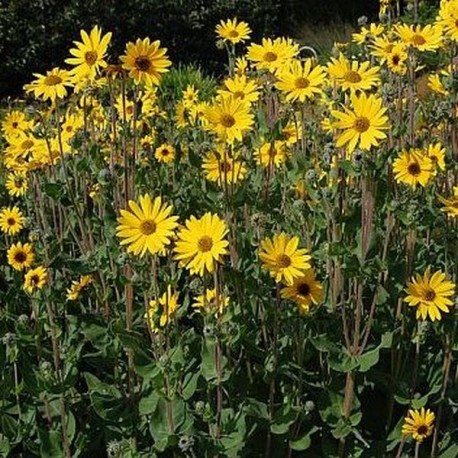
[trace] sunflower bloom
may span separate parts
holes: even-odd
[[[254,122],[253,116],[250,112],[250,104],[234,97],[221,97],[211,106],[207,108],[205,115],[208,122],[207,128],[218,136],[221,140],[231,144],[236,140],[242,141],[244,133],[248,131],[252,126]]]
[[[408,416],[405,417],[403,426],[402,427],[402,436],[412,436],[413,439],[418,442],[422,442],[423,440],[431,435],[434,428],[435,414],[430,410],[423,407],[419,410],[408,410]]]
[[[302,277],[307,269],[311,268],[310,262],[311,256],[307,254],[307,249],[298,249],[299,241],[299,237],[287,235],[286,233],[274,234],[272,239],[267,238],[261,241],[259,256],[261,260],[263,269],[269,271],[270,275],[278,282],[284,282],[289,285],[293,284],[295,278]]]
[[[25,274],[23,289],[29,293],[32,293],[38,289],[42,289],[45,285],[47,281],[48,275],[47,270],[44,266],[40,266],[30,270]]]
[[[216,215],[209,213],[205,213],[202,218],[198,219],[192,216],[186,221],[185,226],[180,229],[177,236],[178,239],[175,245],[175,259],[179,260],[181,264],[192,272],[203,276],[205,272],[213,273],[216,263],[220,261],[222,257],[228,253],[227,248],[229,244],[225,237],[228,232],[226,223]]]
[[[426,320],[428,316],[433,321],[442,319],[441,313],[449,313],[449,307],[453,306],[453,301],[449,298],[455,294],[455,283],[446,280],[446,275],[440,271],[436,271],[432,276],[429,266],[423,275],[418,274],[407,285],[406,291],[408,294],[404,300],[410,306],[417,307],[416,318]]]
[[[318,305],[323,301],[324,293],[322,284],[318,281],[316,279],[315,273],[313,269],[309,269],[304,272],[302,276],[294,278],[292,284],[283,288],[281,291],[281,298],[290,299],[296,302],[299,308],[300,312],[305,314],[309,312],[311,304]]]
[[[80,296],[82,291],[87,288],[87,286],[92,283],[93,279],[91,275],[85,275],[80,277],[79,281],[72,281],[71,287],[67,289],[67,293],[66,297],[68,301],[74,301],[78,300]]]
[[[173,146],[166,143],[165,143],[156,148],[155,152],[155,156],[159,161],[167,164],[173,162],[175,158],[175,150]]]
[[[7,175],[5,186],[7,190],[9,195],[13,197],[19,197],[24,196],[28,188],[28,181],[25,173],[21,172],[12,172]]]
[[[278,75],[278,82],[275,84],[278,89],[286,94],[286,100],[293,102],[296,100],[303,102],[307,99],[309,99],[318,94],[322,93],[322,87],[325,81],[325,74],[324,67],[318,65],[312,66],[312,59],[307,59],[303,64],[299,61],[293,61],[290,66],[285,68],[285,70],[279,70]]]
[[[420,51],[433,51],[439,48],[442,44],[442,28],[436,25],[432,25],[430,24],[423,27],[420,25],[413,25],[399,24],[395,26],[395,30],[400,39],[407,45],[417,49]]]
[[[448,0],[446,1],[441,1],[440,6],[438,20],[438,25],[442,26],[443,29],[446,35],[454,41],[458,41],[458,0]]]
[[[0,229],[5,233],[9,235],[14,235],[18,233],[22,229],[24,225],[25,219],[22,213],[18,207],[14,206],[15,207],[9,207],[3,208],[0,212]]]
[[[153,202],[149,195],[144,195],[140,197],[140,205],[133,201],[129,201],[129,206],[131,211],[121,209],[121,215],[118,219],[117,235],[121,240],[120,245],[128,245],[127,251],[139,256],[143,256],[147,251],[152,254],[159,253],[168,245],[176,227],[177,227],[178,216],[170,216],[173,207],[162,202],[161,197],[156,197]]]
[[[89,35],[84,29],[80,31],[82,42],[74,41],[75,48],[70,49],[70,53],[73,57],[66,59],[65,62],[76,67],[71,71],[79,78],[83,78],[88,76],[92,78],[95,77],[100,68],[106,68],[107,64],[105,60],[108,46],[112,36],[111,32],[102,36],[102,31],[97,25],[90,31]]]
[[[205,293],[197,297],[191,307],[209,314],[221,315],[228,306],[229,304],[229,298],[221,293],[217,296],[215,287],[212,289],[206,289]]]
[[[204,159],[202,165],[206,179],[210,181],[215,182],[220,186],[224,186],[227,184],[234,184],[244,179],[247,172],[246,165],[234,155],[230,156],[222,151],[218,151],[218,153],[214,152],[210,152]]]
[[[426,186],[432,177],[434,172],[434,168],[432,160],[420,150],[413,150],[402,153],[393,163],[393,169],[396,181],[407,184],[415,188],[419,184],[424,187]]]
[[[223,40],[236,44],[245,41],[250,38],[250,35],[252,31],[247,23],[234,18],[235,19],[229,19],[226,21],[221,20],[220,24],[217,25],[215,31],[218,37]]]
[[[252,62],[255,67],[260,70],[265,69],[273,73],[282,69],[285,63],[296,57],[299,52],[299,46],[290,39],[281,37],[274,40],[267,38],[262,38],[262,44],[251,44],[248,49],[247,59]]]
[[[287,142],[283,140],[278,140],[271,142],[267,142],[261,145],[255,152],[254,157],[257,164],[264,167],[273,167],[271,166],[279,167],[285,162],[288,157]]]
[[[330,63],[328,65],[328,73],[333,80],[337,84],[345,91],[364,91],[369,90],[373,87],[378,85],[380,80],[379,73],[379,67],[371,67],[371,63],[367,61],[360,63],[357,61],[350,61],[342,54],[337,58],[332,58]]]
[[[240,100],[247,102],[252,103],[257,101],[259,97],[259,85],[253,80],[248,79],[245,75],[238,76],[237,75],[232,78],[225,79],[223,89],[218,90],[218,94],[224,97],[233,97]]]
[[[32,245],[28,243],[23,244],[19,242],[10,247],[7,252],[7,260],[9,265],[14,269],[20,271],[31,267],[32,263],[34,262],[35,256]]]
[[[337,147],[347,145],[347,150],[350,155],[357,147],[363,150],[368,150],[374,146],[378,146],[380,140],[386,138],[386,134],[382,131],[389,129],[388,117],[385,114],[387,109],[382,107],[382,100],[374,95],[368,95],[362,93],[359,95],[351,94],[351,103],[352,109],[345,107],[343,112],[335,110],[331,111],[332,116],[338,120],[333,122],[333,128],[340,129],[344,131],[337,136]]]
[[[151,300],[148,305],[145,317],[152,333],[157,333],[160,328],[164,328],[170,323],[173,316],[179,308],[178,294],[172,290],[172,286],[168,285],[167,290],[158,300]]]
[[[126,44],[126,54],[119,58],[123,64],[123,68],[129,71],[129,76],[133,78],[136,83],[145,83],[148,85],[158,85],[163,73],[167,72],[169,67],[171,66],[171,62],[166,54],[168,49],[160,47],[160,41],[158,40],[151,43],[149,37],[142,40],[137,39],[136,43],[130,42]]]
[[[458,217],[458,186],[453,187],[453,194],[451,197],[447,198],[440,196],[439,195],[439,199],[444,205],[444,207],[442,207],[441,211],[445,212],[449,216],[454,217]]]
[[[26,85],[24,87],[27,93],[32,92],[36,98],[41,98],[45,101],[50,99],[53,103],[58,99],[64,99],[67,95],[67,88],[73,85],[70,74],[68,71],[60,69],[56,67],[49,71],[45,75],[34,73],[35,78],[37,79]]]

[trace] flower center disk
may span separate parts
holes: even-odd
[[[366,132],[369,128],[370,126],[370,122],[368,118],[364,117],[359,117],[355,119],[354,124],[354,129],[360,133]]]
[[[278,267],[282,268],[286,268],[290,266],[291,264],[291,258],[287,255],[283,254],[277,257],[277,263]]]
[[[155,222],[151,220],[146,220],[141,223],[139,228],[142,234],[145,235],[149,235],[155,232],[157,227]]]
[[[202,236],[198,241],[198,247],[199,251],[204,252],[204,253],[209,251],[212,249],[213,245],[213,241],[211,237],[207,236]]]

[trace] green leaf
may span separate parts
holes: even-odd
[[[295,440],[291,440],[289,443],[292,450],[298,451],[302,451],[306,450],[310,447],[311,443],[311,437],[315,432],[319,430],[319,428],[315,426],[311,428],[311,430],[303,434],[303,436]]]
[[[438,458],[457,458],[458,456],[458,444],[454,444],[438,456]]]

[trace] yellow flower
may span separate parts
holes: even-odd
[[[138,38],[135,43],[129,42],[126,46],[126,54],[120,57],[122,63],[124,68],[129,71],[129,76],[133,78],[136,83],[145,83],[148,85],[158,85],[161,77],[163,73],[167,72],[171,63],[166,54],[167,48],[160,48],[160,41],[158,40],[151,43],[149,37],[142,40]]]
[[[252,103],[258,100],[259,96],[259,87],[257,83],[253,80],[248,79],[245,75],[240,76],[236,76],[232,78],[227,78],[224,82],[224,89],[218,90],[218,94],[224,97],[232,97],[247,102]]]
[[[72,86],[71,77],[69,72],[56,67],[49,71],[45,75],[34,73],[34,75],[37,79],[24,86],[25,92],[33,92],[36,98],[41,98],[45,101],[49,99],[54,102],[58,99],[64,99],[67,95],[67,87]]]
[[[226,21],[221,20],[220,24],[217,25],[215,31],[218,37],[226,41],[236,44],[240,42],[244,42],[245,40],[249,39],[252,31],[247,23],[242,21],[239,22],[236,17],[233,20],[229,19]]]
[[[393,46],[391,52],[385,54],[385,60],[388,67],[392,72],[398,74],[403,75],[407,72],[406,60],[407,62],[408,55],[403,44],[398,43]]]
[[[20,271],[30,267],[34,261],[35,256],[32,245],[28,243],[23,244],[19,242],[10,247],[7,252],[7,256],[8,264],[13,267],[13,269]]]
[[[156,148],[155,152],[155,156],[160,162],[169,163],[173,162],[175,158],[175,150],[173,146],[169,144],[165,143]]]
[[[222,315],[229,304],[229,298],[223,294],[220,293],[217,298],[215,287],[212,289],[206,289],[205,293],[197,297],[192,305],[192,307],[209,314]]]
[[[250,112],[250,104],[246,102],[232,97],[219,97],[214,104],[208,107],[205,114],[208,122],[208,129],[218,135],[221,140],[231,144],[236,140],[242,141],[244,133],[250,129],[254,122],[253,116]]]
[[[40,266],[30,270],[25,274],[23,289],[29,293],[33,293],[37,289],[42,289],[45,285],[47,281],[48,275],[47,270],[44,266]]]
[[[337,58],[332,58],[328,66],[328,72],[331,77],[344,91],[348,90],[353,91],[364,91],[369,90],[373,87],[378,85],[380,80],[379,73],[379,67],[371,67],[369,60],[361,63],[357,61],[350,61],[342,54]]]
[[[438,20],[438,25],[442,26],[444,31],[448,37],[455,41],[458,41],[458,0],[448,0],[446,1],[441,1],[440,6]]]
[[[439,200],[445,205],[441,210],[446,213],[448,214],[448,216],[454,217],[458,217],[458,186],[457,186],[453,188],[453,195],[449,198],[448,199],[441,196],[439,196]]]
[[[240,77],[244,75],[248,69],[248,63],[245,57],[243,56],[244,57],[240,57],[236,58],[234,67],[235,74]]]
[[[154,137],[153,133],[155,132],[152,132],[148,135],[143,136],[140,140],[140,145],[142,149],[146,152],[150,152],[154,143]]]
[[[140,197],[140,205],[133,201],[129,201],[129,206],[131,211],[121,209],[121,215],[118,219],[117,236],[123,240],[119,241],[121,245],[128,245],[127,251],[131,252],[135,255],[143,256],[147,251],[152,254],[160,253],[169,242],[174,230],[178,225],[178,216],[169,216],[172,211],[172,207],[162,202],[161,197],[156,197],[153,202],[151,197],[146,194]]]
[[[433,51],[439,48],[442,43],[442,28],[435,25],[430,24],[423,27],[419,25],[396,24],[395,29],[396,32],[399,37],[406,45],[411,46],[421,51]]]
[[[79,281],[72,281],[71,287],[67,289],[67,296],[66,296],[68,301],[75,301],[79,299],[81,293],[88,285],[92,283],[93,280],[91,275],[85,275],[80,277]]]
[[[363,26],[359,33],[352,33],[352,41],[358,44],[362,45],[368,42],[373,40],[384,32],[384,26],[380,24],[371,23],[368,28]]]
[[[83,128],[84,124],[84,117],[82,112],[78,112],[77,114],[72,114],[67,112],[65,119],[61,126],[61,133],[63,141],[69,141],[75,134],[79,129]]]
[[[307,254],[307,249],[298,249],[299,241],[299,237],[287,235],[283,232],[279,234],[274,234],[273,239],[265,238],[261,243],[259,252],[259,256],[262,262],[263,269],[269,271],[270,275],[278,282],[284,281],[289,285],[293,284],[295,278],[302,277],[307,269],[311,268],[310,262],[311,256]]]
[[[307,99],[312,98],[314,95],[322,93],[322,87],[325,81],[325,74],[324,67],[317,65],[312,66],[312,59],[308,59],[303,63],[296,61],[292,61],[290,65],[278,71],[278,81],[275,86],[281,91],[286,93],[286,100],[293,102],[296,100],[303,102]]]
[[[322,284],[316,280],[314,269],[309,269],[304,272],[302,276],[295,278],[290,286],[284,287],[281,291],[281,298],[290,299],[296,302],[301,313],[308,313],[311,305],[317,305],[323,301],[324,292]]]
[[[202,166],[207,180],[214,182],[223,187],[227,184],[234,184],[244,179],[247,172],[247,169],[244,163],[233,153],[231,157],[225,152],[224,148],[219,148],[217,153],[211,152],[204,158]]]
[[[445,149],[441,143],[436,143],[428,146],[426,153],[431,160],[434,166],[439,169],[443,171],[445,170]]]
[[[284,64],[298,55],[299,51],[299,46],[290,39],[281,37],[274,40],[267,38],[262,38],[262,44],[251,44],[248,49],[247,59],[252,62],[256,68],[261,70],[264,69],[274,72],[283,68]]]
[[[363,150],[368,150],[373,146],[378,146],[380,140],[386,138],[386,134],[382,131],[389,128],[388,116],[385,116],[386,108],[382,108],[382,100],[374,95],[366,96],[363,92],[358,96],[352,93],[351,98],[352,110],[344,107],[344,112],[332,110],[331,115],[339,120],[333,122],[333,127],[344,131],[338,135],[337,142],[338,148],[346,144],[349,155],[353,152],[357,146]]]
[[[453,301],[449,298],[455,294],[455,283],[445,280],[446,276],[442,271],[437,271],[431,275],[429,266],[422,277],[419,273],[407,285],[406,291],[408,294],[404,300],[410,306],[417,307],[416,318],[426,320],[428,316],[433,321],[442,319],[441,313],[449,313],[449,307],[453,306]]]
[[[159,328],[163,328],[168,325],[179,307],[178,298],[178,293],[174,292],[169,284],[167,290],[158,300],[150,300],[145,317],[152,333],[158,333]],[[159,314],[159,321],[157,325],[157,317]]]
[[[87,77],[93,78],[101,68],[105,68],[107,64],[105,60],[107,49],[111,39],[112,33],[107,33],[102,38],[102,30],[96,25],[89,34],[83,30],[80,31],[82,42],[75,41],[74,43],[76,47],[69,50],[73,57],[66,59],[65,62],[76,67],[72,71],[78,78]]]
[[[436,74],[432,74],[428,76],[428,88],[432,90],[434,92],[438,94],[444,95],[448,95],[449,93],[445,88],[440,78],[440,75]]]
[[[195,105],[199,102],[198,96],[199,90],[194,87],[194,85],[188,85],[182,94],[182,99],[183,103],[186,108],[189,108]]]
[[[19,197],[24,195],[28,188],[28,182],[26,174],[22,172],[12,172],[7,175],[6,181],[5,185],[9,195],[15,197]]]
[[[20,111],[15,110],[8,113],[3,120],[1,125],[2,127],[2,131],[8,141],[13,138],[20,136],[21,134],[25,134],[25,132],[33,127],[33,121],[27,120],[25,114]]]
[[[213,273],[216,263],[220,261],[222,256],[228,253],[227,248],[229,244],[224,238],[228,232],[228,230],[225,222],[217,216],[208,212],[204,214],[202,218],[198,219],[192,216],[186,221],[185,226],[179,230],[174,250],[176,259],[183,265],[193,273],[198,273],[201,277],[206,272]]]
[[[407,184],[414,187],[418,184],[424,187],[429,181],[433,175],[433,164],[430,158],[420,150],[412,150],[402,153],[393,163],[393,169],[396,181]]]
[[[263,144],[257,149],[256,148],[254,156],[257,164],[265,167],[269,167],[273,166],[278,167],[285,162],[288,156],[287,145],[286,141],[277,140],[272,142],[267,142]]]
[[[403,426],[402,427],[402,436],[412,436],[412,438],[418,442],[422,442],[426,438],[431,435],[434,427],[435,415],[431,410],[427,410],[423,407],[419,410],[408,410],[408,416],[405,417]]]
[[[302,137],[302,128],[299,121],[295,122],[294,120],[290,120],[282,130],[281,137],[285,141],[287,145],[293,145],[297,143]]]
[[[18,233],[23,227],[25,220],[19,208],[15,206],[11,207],[7,207],[3,208],[0,212],[0,229],[5,233],[9,235],[14,235]]]

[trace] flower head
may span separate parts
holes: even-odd
[[[423,407],[419,410],[408,410],[408,416],[405,417],[403,426],[402,427],[402,436],[412,436],[412,438],[418,442],[422,442],[426,438],[431,435],[434,427],[435,414],[430,410]]]
[[[3,208],[0,212],[0,229],[5,233],[9,235],[14,235],[18,233],[23,227],[25,219],[22,213],[17,206]]]
[[[221,20],[220,24],[217,25],[215,30],[218,37],[226,41],[236,44],[240,42],[243,42],[249,38],[252,31],[247,23],[243,21],[239,21],[235,18],[233,19],[229,19],[226,21]]]
[[[48,275],[47,270],[44,266],[39,266],[30,270],[25,274],[23,289],[29,293],[33,293],[36,289],[42,289],[45,285],[47,281]]]
[[[7,256],[8,264],[13,267],[13,269],[20,271],[31,267],[32,263],[34,262],[35,256],[32,245],[28,243],[23,244],[19,242],[10,247],[7,252]]]

